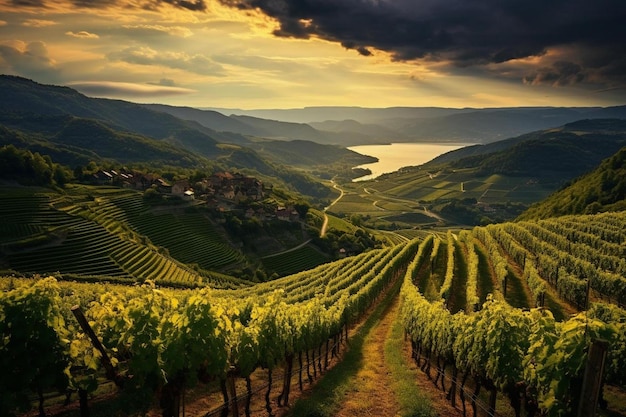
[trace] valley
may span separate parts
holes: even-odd
[[[43,85],[18,77],[2,76],[0,109],[0,366],[8,371],[0,379],[0,415],[144,415],[323,416],[374,413],[378,415],[445,415],[573,415],[579,405],[590,348],[606,350],[602,396],[591,401],[601,416],[626,416],[624,385],[626,345],[625,178],[626,121],[619,117],[625,108],[440,109],[436,108],[331,109],[340,120],[317,119],[329,113],[327,108],[266,112],[284,120],[260,118],[260,113],[226,115],[215,111],[90,98],[66,87]],[[442,144],[470,138],[473,144],[371,179],[355,181],[364,171],[352,168],[378,159],[346,149],[346,145],[375,143],[384,136],[416,146],[434,131]],[[547,119],[561,124],[544,126]]]

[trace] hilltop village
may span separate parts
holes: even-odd
[[[230,211],[236,206],[246,203],[261,202],[273,188],[267,187],[259,179],[239,173],[217,172],[206,178],[193,182],[187,179],[170,182],[155,174],[148,174],[123,170],[99,170],[88,178],[93,185],[111,185],[135,189],[144,192],[147,198],[166,198],[173,197],[188,201],[195,200],[205,202],[208,207],[221,212]],[[282,206],[278,205],[271,213],[267,207],[247,208],[244,216],[264,221],[273,218],[285,221],[297,221],[301,216],[293,206]]]

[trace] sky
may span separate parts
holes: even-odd
[[[391,107],[396,106],[476,107],[543,106],[603,106],[626,105],[626,0],[129,0],[0,0],[0,73],[23,76],[44,84],[67,85],[89,96],[115,98],[144,103],[161,103],[184,106],[250,109],[319,106]]]

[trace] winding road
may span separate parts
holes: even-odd
[[[333,188],[334,188],[340,192],[340,195],[326,207],[325,207],[323,211],[324,213],[324,219],[322,227],[320,231],[320,237],[324,237],[326,233],[328,225],[328,217],[326,213],[327,210],[338,202],[344,195],[344,192],[332,179],[331,182],[333,184]]]

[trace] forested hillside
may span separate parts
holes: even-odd
[[[612,155],[626,144],[626,121],[619,119],[601,119],[575,122],[560,127],[535,132],[485,145],[472,146],[447,153],[426,164],[428,168],[449,164],[454,169],[472,168],[480,175],[500,174],[514,176],[556,177],[561,180],[576,177],[593,169],[604,159]]]
[[[571,214],[591,214],[601,212],[626,210],[626,148],[622,148],[613,156],[603,161],[596,170],[575,180],[570,184],[542,201],[532,206],[518,218],[521,220],[538,219]]]

